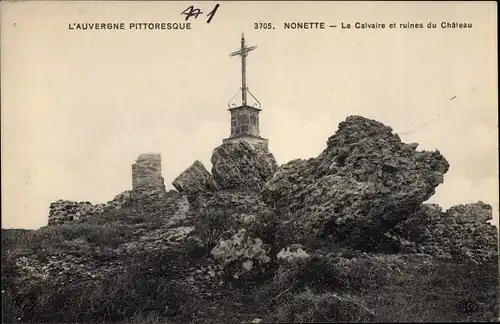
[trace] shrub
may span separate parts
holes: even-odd
[[[329,288],[332,289],[338,289],[341,285],[339,270],[331,260],[316,256],[306,263],[297,271],[295,279],[298,287],[309,287],[321,291]]]
[[[211,248],[216,245],[226,232],[231,229],[234,225],[235,220],[232,213],[228,212],[223,209],[212,209],[208,210],[203,210],[200,214],[195,220],[195,229],[202,242],[206,248],[207,254]]]

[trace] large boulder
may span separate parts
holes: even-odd
[[[245,188],[259,191],[267,180],[271,178],[277,168],[277,164],[275,158],[264,143],[252,143],[245,141],[228,142],[221,145],[214,149],[211,159],[212,166],[212,174],[221,189],[241,189]]]
[[[214,180],[212,176],[206,169],[200,161],[196,160],[190,167],[183,172],[173,181],[173,185],[180,193],[184,194],[191,199],[202,193],[216,191],[218,187]]]
[[[350,116],[345,121],[340,123],[337,132],[328,139],[327,147],[318,157],[305,160],[294,160],[280,167],[262,189],[263,200],[280,211],[282,221],[281,236],[305,243],[308,238],[324,236],[343,241],[360,248],[369,249],[389,230],[408,217],[423,202],[427,200],[434,194],[436,186],[442,183],[444,174],[449,168],[447,161],[439,152],[416,151],[417,144],[403,144],[398,135],[392,133],[391,128],[379,122],[358,116]]]

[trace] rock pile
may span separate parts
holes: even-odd
[[[436,186],[443,182],[443,175],[447,172],[449,165],[439,151],[431,152],[419,152],[415,150],[417,145],[402,143],[398,135],[392,133],[392,129],[379,122],[358,116],[351,116],[339,124],[338,131],[328,139],[327,147],[318,157],[307,160],[294,160],[280,167],[269,181],[265,183],[262,192],[265,202],[279,210],[283,220],[281,231],[284,238],[293,238],[298,241],[315,236],[330,236],[334,239],[348,242],[358,248],[367,249],[382,238],[384,233],[406,219],[422,203],[432,196]]]
[[[57,201],[50,204],[48,225],[57,225],[72,221],[81,221],[89,217],[97,215],[104,211],[105,205],[103,204],[98,204],[94,205],[89,202],[80,202],[65,200],[61,199]]]

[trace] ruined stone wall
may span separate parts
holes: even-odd
[[[161,155],[156,153],[148,153],[146,154],[141,154],[132,166],[132,185],[133,187],[132,192],[134,195],[149,192],[165,192],[164,180],[161,174]]]
[[[48,225],[58,225],[70,222],[78,222],[85,221],[86,218],[97,216],[107,211],[115,209],[119,209],[125,206],[135,199],[145,202],[156,202],[166,195],[166,191],[163,178],[161,175],[161,154],[151,153],[146,154],[141,154],[132,166],[132,191],[126,191],[118,195],[112,200],[104,204],[93,204],[89,202],[81,202],[65,200],[61,199],[55,202],[51,203],[48,220]]]
[[[48,225],[60,225],[69,222],[80,222],[85,220],[86,218],[98,215],[104,211],[105,204],[93,204],[89,202],[81,202],[65,200],[61,199],[50,204],[49,214],[48,221]]]

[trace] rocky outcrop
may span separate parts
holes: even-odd
[[[498,231],[496,227],[488,223],[492,216],[492,207],[479,201],[478,203],[453,206],[444,212],[437,205],[423,205],[405,221],[386,234],[387,243],[380,249],[392,252],[415,253],[426,253],[441,259],[453,260],[457,262],[492,263],[498,262]]]
[[[58,225],[69,222],[76,221],[76,222],[85,220],[86,218],[94,216],[101,214],[104,210],[105,206],[104,204],[98,204],[94,205],[89,202],[80,202],[65,200],[61,199],[57,201],[50,204],[49,212],[48,225]]]
[[[259,191],[267,180],[271,178],[277,168],[277,164],[274,156],[270,153],[265,145],[261,143],[251,143],[244,140],[239,142],[227,142],[214,149],[211,159],[212,166],[212,174],[215,180],[221,189],[249,189]]]
[[[283,237],[293,237],[295,241],[311,237],[324,236],[343,241],[362,249],[368,249],[376,242],[382,238],[384,233],[411,215],[420,205],[434,194],[436,188],[443,180],[443,175],[447,172],[449,165],[439,151],[429,152],[415,150],[417,145],[402,143],[398,135],[392,133],[392,129],[379,122],[358,116],[350,116],[345,121],[340,123],[337,132],[328,139],[327,147],[318,157],[307,160],[294,160],[280,167],[262,189],[262,194],[265,202],[280,211],[282,220],[281,231]]]
[[[223,210],[234,215],[243,214],[258,214],[271,212],[271,210],[264,202],[260,194],[250,190],[219,190],[221,191],[205,193],[201,195],[192,203],[193,209],[213,210],[218,209]]]
[[[183,172],[173,181],[173,185],[181,194],[185,194],[188,198],[193,199],[198,195],[202,193],[216,191],[218,187],[212,176],[206,169],[200,161],[196,160],[190,167]]]
[[[470,204],[462,204],[451,207],[446,212],[447,216],[454,219],[455,223],[459,224],[474,223],[486,223],[487,221],[492,220],[492,207],[480,201],[479,202]]]

